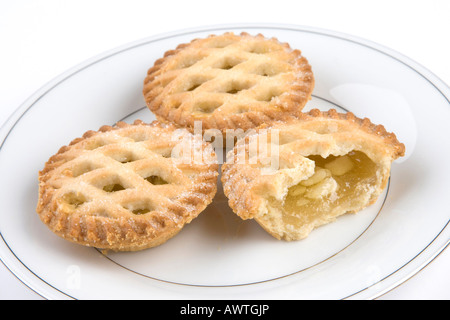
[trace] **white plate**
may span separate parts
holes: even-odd
[[[369,41],[334,32],[298,26],[276,25],[225,25],[177,32],[141,40],[110,51],[83,63],[53,80],[28,99],[3,126],[0,133],[0,175],[2,179],[0,226],[0,256],[3,263],[24,283],[39,294],[48,299],[373,299],[405,281],[434,259],[448,244],[450,236],[448,200],[450,172],[447,162],[450,157],[450,125],[449,87],[423,67],[398,53]],[[220,188],[214,203],[178,235],[160,247],[133,253],[112,253],[105,257],[98,250],[72,244],[56,236],[41,223],[35,211],[38,191],[37,174],[48,158],[61,147],[88,130],[123,119],[130,121],[138,117],[149,122],[155,117],[145,107],[141,91],[146,71],[165,51],[191,39],[225,31],[261,33],[290,43],[292,47],[301,49],[312,65],[316,81],[313,99],[308,103],[307,108],[348,110],[382,124],[406,144],[406,156],[393,164],[389,186],[377,203],[359,214],[342,216],[337,222],[318,228],[305,240],[290,243],[276,240],[267,234],[253,221],[242,221],[232,213]]]

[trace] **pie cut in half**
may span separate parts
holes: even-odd
[[[404,155],[405,149],[393,133],[388,133],[383,126],[372,124],[368,118],[362,119],[356,117],[351,113],[339,113],[334,110],[323,112],[316,109],[283,123],[275,123],[270,126],[258,128],[255,133],[239,140],[234,148],[227,155],[227,161],[222,167],[222,180],[225,194],[233,211],[243,219],[255,219],[266,231],[277,239],[298,240],[307,237],[313,229],[333,221],[338,217],[346,213],[355,213],[374,203],[387,185],[390,175],[391,164],[396,159]]]
[[[49,159],[43,170],[39,172],[39,196],[37,211],[42,221],[56,234],[67,240],[83,245],[106,250],[121,251],[135,251],[160,245],[177,234],[184,226],[198,216],[212,200],[216,192],[218,169],[217,159],[211,145],[197,139],[186,130],[177,129],[173,126],[155,122],[148,124],[138,120],[132,124],[120,122],[113,126],[104,126],[98,131],[90,131],[60,149],[58,153]]]
[[[229,32],[221,35],[214,35],[201,39],[195,39],[188,43],[179,45],[176,49],[168,51],[149,70],[144,82],[143,94],[148,107],[160,121],[170,122],[182,127],[193,129],[196,121],[201,121],[202,130],[217,129],[225,138],[227,129],[235,129],[247,130],[281,117],[286,114],[298,114],[311,98],[314,85],[314,76],[308,61],[299,50],[293,50],[289,44],[280,42],[275,38],[266,38],[260,34],[253,36],[247,33],[236,34]]]

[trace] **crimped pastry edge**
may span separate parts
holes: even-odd
[[[156,115],[157,119],[163,122],[168,122],[192,130],[194,126],[194,122],[199,120],[193,118],[189,119],[180,113],[171,113],[169,116],[169,111],[160,104],[156,102],[157,95],[148,95],[149,91],[146,87],[153,82],[169,59],[187,47],[196,42],[214,37],[223,36],[251,37],[265,39],[271,41],[275,41],[296,55],[299,67],[298,74],[302,75],[297,80],[302,83],[301,90],[296,90],[297,84],[293,84],[284,91],[288,93],[291,100],[283,101],[283,111],[267,109],[260,111],[249,111],[238,114],[234,114],[230,115],[225,119],[221,116],[214,114],[201,120],[202,124],[204,130],[211,129],[217,129],[221,130],[224,137],[227,129],[240,129],[247,130],[255,128],[263,124],[282,119],[287,114],[298,115],[310,99],[315,85],[315,78],[311,66],[307,60],[298,49],[293,50],[289,44],[285,42],[280,42],[277,38],[273,37],[269,39],[260,33],[254,36],[246,32],[242,32],[237,35],[232,32],[227,32],[220,35],[212,34],[205,38],[196,38],[187,43],[180,44],[174,49],[169,50],[165,52],[162,58],[157,59],[152,67],[148,69],[146,78],[144,80],[143,94],[148,108]],[[302,96],[299,100],[298,96]]]
[[[383,140],[384,144],[390,148],[392,157],[394,160],[405,155],[405,145],[398,140],[394,132],[388,132],[382,124],[375,124],[367,117],[362,118],[358,117],[352,112],[339,112],[335,109],[330,109],[326,111],[322,111],[316,108],[314,108],[307,112],[301,113],[295,116],[287,115],[281,119],[268,124],[264,124],[258,127],[258,129],[266,129],[280,125],[288,125],[293,122],[298,121],[307,121],[314,120],[319,118],[328,119],[341,120],[346,121],[356,126],[360,129],[369,134],[373,134]]]
[[[183,218],[179,221],[172,221],[162,213],[158,212],[157,219],[150,220],[142,216],[137,216],[132,219],[122,217],[115,219],[99,216],[72,215],[59,211],[53,197],[54,192],[53,188],[48,188],[45,182],[47,176],[51,174],[54,169],[60,165],[64,154],[74,145],[101,133],[122,128],[140,125],[164,128],[172,130],[177,128],[169,124],[164,124],[157,121],[147,124],[140,120],[136,120],[132,125],[124,122],[119,122],[113,126],[104,125],[97,131],[89,130],[82,137],[74,139],[69,145],[61,147],[58,152],[47,161],[43,169],[39,173],[39,197],[36,210],[42,222],[53,232],[59,236],[71,242],[104,250],[121,251],[136,251],[161,245],[181,231],[185,224],[189,223],[201,213],[212,201],[217,191],[218,162],[207,165],[207,174],[199,175],[192,185],[193,189],[181,195],[177,200],[179,204],[170,209],[177,210],[175,214]],[[163,228],[155,231],[154,226],[155,224]],[[208,147],[208,143],[203,143],[203,148]],[[215,155],[211,154],[212,159],[216,160]]]

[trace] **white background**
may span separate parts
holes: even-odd
[[[52,1],[30,0],[0,1],[0,125],[4,123],[10,114],[29,96],[54,77],[83,61],[105,51],[142,38],[176,30],[209,25],[239,23],[282,23],[317,27],[346,33],[368,39],[398,51],[426,67],[450,85],[450,0],[379,0],[375,1],[353,0],[316,0],[312,1],[294,0],[228,0],[224,1],[202,0],[179,1],[105,0]],[[448,248],[423,270],[403,284],[378,299],[450,299],[450,251]],[[0,299],[42,299],[18,280],[0,262]]]

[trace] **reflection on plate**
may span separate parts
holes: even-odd
[[[1,129],[0,173],[6,186],[0,195],[4,207],[0,219],[0,259],[24,283],[45,298],[104,299],[201,298],[364,299],[374,298],[398,285],[416,273],[449,244],[449,214],[446,208],[446,191],[440,184],[450,178],[450,172],[445,162],[450,156],[448,143],[439,137],[450,137],[450,129],[446,124],[450,116],[449,88],[426,69],[396,52],[365,40],[329,31],[297,26],[273,25],[226,25],[183,31],[149,38],[118,48],[87,61],[53,80],[26,101]],[[135,119],[150,121],[155,118],[145,106],[141,92],[146,70],[167,50],[195,38],[226,31],[259,33],[285,41],[302,51],[312,65],[316,80],[316,87],[307,108],[334,109],[353,112],[360,117],[368,117],[375,123],[383,123],[388,131],[393,131],[406,146],[406,156],[393,164],[389,186],[376,204],[355,215],[344,215],[334,223],[318,228],[307,239],[294,242],[276,241],[252,221],[244,221],[235,216],[229,208],[220,186],[214,202],[178,235],[162,246],[139,252],[102,255],[99,251],[69,243],[52,234],[40,221],[35,211],[37,196],[37,173],[51,154],[85,131],[122,120],[129,122]]]

